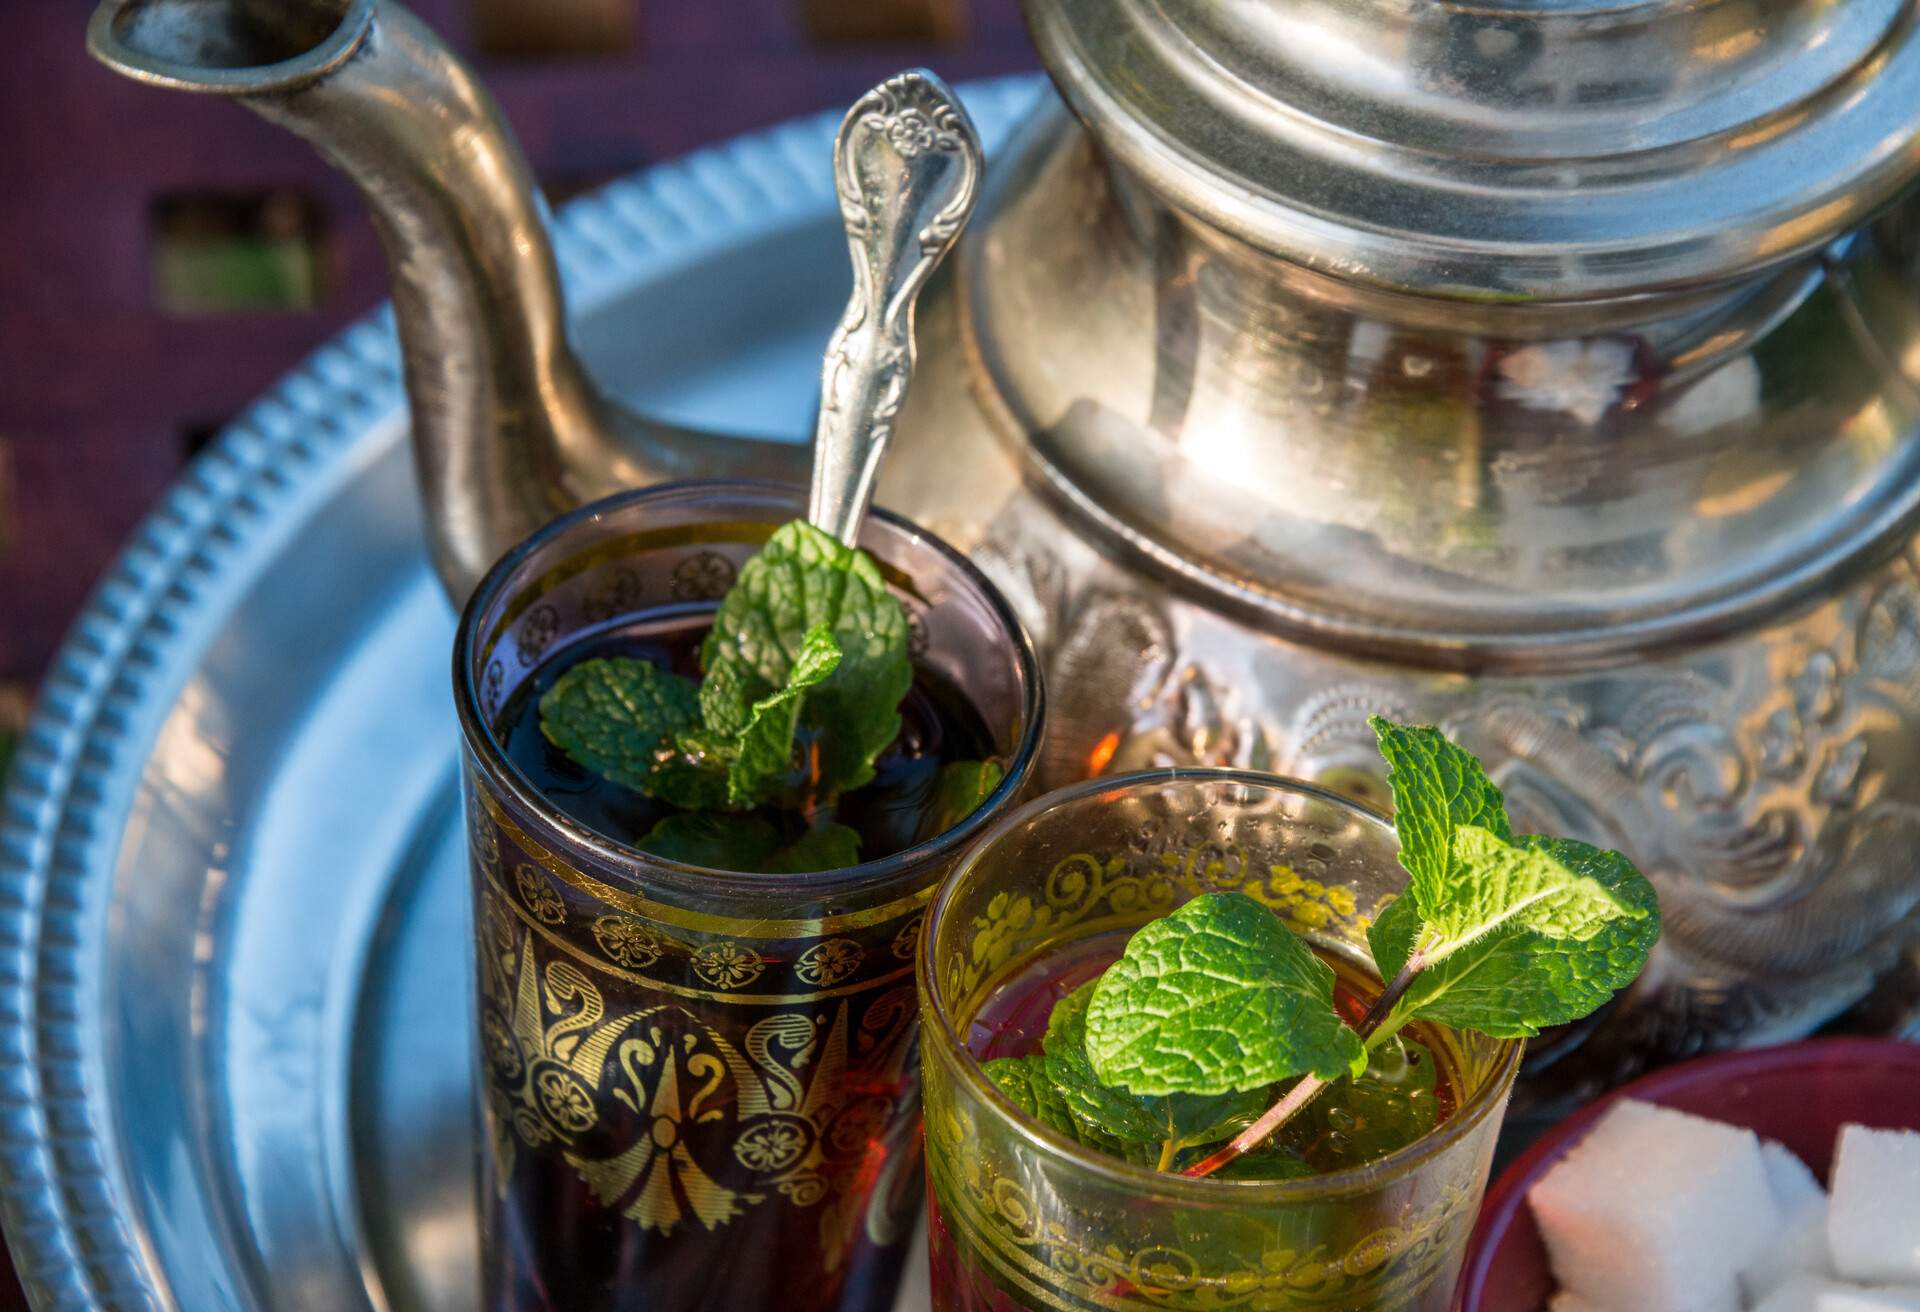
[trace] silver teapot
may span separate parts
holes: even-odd
[[[920,362],[877,498],[968,550],[1009,592],[1048,658],[1055,718],[1042,781],[1157,763],[1228,762],[1297,774],[1370,799],[1384,794],[1367,715],[1438,722],[1489,761],[1521,825],[1626,850],[1660,885],[1667,928],[1653,967],[1609,1012],[1534,1044],[1531,1086],[1544,1097],[1574,1096],[1694,1049],[1779,1040],[1828,1024],[1914,1031],[1920,1007],[1920,44],[1905,0],[1637,0],[1624,4],[1343,0],[1027,0],[1034,41],[1059,90],[993,164],[970,236],[920,312]],[[542,207],[524,160],[483,87],[416,19],[390,0],[104,0],[89,32],[94,54],[131,78],[231,97],[307,139],[361,186],[388,251],[435,563],[457,600],[502,550],[566,507],[622,487],[685,476],[802,476],[805,451],[676,430],[628,413],[596,388],[572,352]],[[877,105],[903,152],[920,129],[911,106]]]

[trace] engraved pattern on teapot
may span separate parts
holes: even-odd
[[[1920,723],[1920,567],[1909,553],[1804,616],[1681,657],[1556,678],[1409,680],[1378,665],[1339,661],[1247,632],[1184,643],[1174,634],[1195,627],[1188,604],[1099,565],[1043,629],[1054,720],[1045,758],[1049,786],[1083,773],[1182,764],[1251,764],[1315,780],[1378,806],[1389,799],[1368,716],[1433,720],[1486,760],[1520,829],[1563,833],[1628,853],[1659,886],[1667,928],[1647,976],[1614,1010],[1567,1039],[1589,1042],[1569,1075],[1542,1081],[1554,1094],[1589,1093],[1664,1057],[1806,1031],[1855,1004],[1920,936],[1920,795],[1909,784],[1911,727]],[[1061,562],[994,544],[981,552],[997,579],[1059,576]],[[1249,667],[1282,671],[1276,679],[1248,680]],[[1555,1042],[1535,1045],[1551,1059]]]

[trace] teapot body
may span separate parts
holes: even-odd
[[[1584,1095],[1665,1057],[1798,1035],[1839,1019],[1875,1028],[1912,1027],[1920,1013],[1920,563],[1913,542],[1920,407],[1920,289],[1904,256],[1905,206],[1814,256],[1736,284],[1624,304],[1479,308],[1379,296],[1285,264],[1249,273],[1249,254],[1138,197],[1062,113],[1038,118],[998,175],[957,276],[939,285],[919,324],[922,362],[878,499],[968,550],[1014,600],[1047,659],[1052,718],[1041,783],[1163,764],[1227,763],[1295,774],[1377,802],[1387,795],[1367,716],[1436,722],[1486,760],[1518,824],[1625,851],[1660,887],[1667,926],[1652,968],[1604,1015],[1534,1044],[1534,1096]]]

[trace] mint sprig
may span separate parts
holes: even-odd
[[[1410,978],[1401,1007],[1402,1015],[1504,1038],[1530,1038],[1545,1027],[1567,1023],[1589,1015],[1638,976],[1660,932],[1658,905],[1651,885],[1619,854],[1570,840],[1528,835],[1520,841],[1549,850],[1560,863],[1604,885],[1622,901],[1646,913],[1612,918],[1589,939],[1558,938],[1518,926],[1504,927],[1430,962]],[[1405,968],[1423,924],[1411,897],[1402,897],[1387,905],[1367,934],[1376,967],[1386,979],[1396,978]]]
[[[740,692],[735,671],[711,673],[701,685],[636,658],[598,658],[580,662],[561,676],[540,700],[541,732],[575,761],[633,789],[690,810],[748,810],[777,797],[801,795],[806,785],[794,760],[795,735],[806,694],[833,676],[843,657],[827,624],[810,628],[798,641],[796,655],[783,671],[783,685],[749,702]],[[707,709],[715,704],[727,707],[718,719]],[[717,698],[710,690],[718,683],[727,690]]]
[[[860,861],[858,833],[831,821],[840,796],[873,780],[876,759],[900,733],[899,706],[912,684],[907,618],[872,558],[799,520],[780,527],[742,567],[702,645],[703,678],[697,682],[643,660],[621,657],[583,660],[561,675],[539,701],[542,734],[579,765],[683,812],[661,819],[638,846],[669,858],[714,868],[783,873],[844,867]],[[998,762],[950,762],[941,768],[914,842],[935,838],[974,812],[1001,782]],[[714,813],[753,813],[769,808],[797,816],[800,826],[753,815],[717,822]]]
[[[1337,1080],[1359,1075],[1392,1034],[1416,1020],[1503,1037],[1524,1037],[1589,1014],[1639,974],[1659,934],[1659,908],[1654,890],[1625,857],[1570,840],[1514,833],[1499,792],[1476,759],[1435,730],[1374,719],[1373,724],[1389,773],[1408,891],[1383,909],[1367,938],[1385,989],[1362,1020],[1350,1028],[1332,1008],[1333,972],[1267,907],[1240,893],[1205,894],[1138,931],[1106,973],[1087,988],[1081,1061],[1057,1053],[1050,1026],[1044,1064],[1023,1070],[1027,1079],[1048,1075],[1060,1100],[1071,1110],[1078,1102],[1111,1135],[1120,1098],[1203,1096],[1266,1090],[1279,1096],[1220,1150],[1184,1168],[1185,1175],[1207,1176],[1262,1145]],[[1176,1154],[1162,1152],[1159,1165],[1167,1170]]]
[[[720,606],[703,647],[702,714],[711,731],[725,735],[743,730],[758,702],[789,686],[813,633],[823,625],[840,653],[839,667],[802,702],[797,723],[806,729],[817,759],[811,763],[815,791],[827,798],[870,782],[876,758],[900,732],[898,708],[912,683],[906,611],[888,590],[873,558],[800,520],[782,526],[744,566]]]

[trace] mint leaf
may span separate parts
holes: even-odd
[[[849,867],[860,863],[860,836],[855,830],[843,825],[829,823],[812,827],[796,841],[775,853],[767,867],[768,873],[805,873]]]
[[[1394,799],[1395,825],[1400,841],[1399,861],[1408,872],[1420,906],[1428,910],[1443,898],[1440,886],[1450,865],[1454,830],[1462,825],[1476,825],[1509,842],[1513,836],[1501,793],[1488,777],[1478,759],[1443,736],[1437,728],[1400,725],[1375,715],[1369,722],[1375,733],[1380,753],[1389,765],[1388,782]]]
[[[916,842],[928,841],[957,827],[984,804],[1004,779],[1004,770],[996,760],[951,762],[941,767],[934,784],[932,797],[923,813],[916,835]]]
[[[670,751],[663,751],[654,772],[641,790],[648,795],[690,812],[725,810],[729,804],[729,774],[734,755],[732,742],[696,731],[680,735]]]
[[[1105,1139],[1145,1143],[1156,1138],[1157,1123],[1145,1113],[1138,1098],[1121,1089],[1108,1087],[1095,1072],[1087,1052],[1087,1011],[1094,992],[1094,981],[1082,985],[1055,1003],[1043,1043],[1045,1070],[1080,1129]]]
[[[1097,982],[1087,1016],[1087,1053],[1099,1080],[1139,1094],[1220,1093],[1254,1090],[1307,1071],[1329,1080],[1365,1066],[1362,1041],[1333,1011],[1334,972],[1266,907],[1241,893],[1215,893],[1200,897],[1136,932],[1122,955]]]
[[[841,664],[841,651],[825,623],[810,628],[802,639],[800,650],[787,671],[785,687],[753,703],[733,745],[727,773],[728,802],[735,807],[749,808],[759,804],[781,789],[793,767],[794,738],[805,694],[829,678]]]
[[[1627,900],[1621,890],[1598,879],[1584,869],[1563,863],[1552,844],[1515,845],[1475,825],[1460,825],[1453,834],[1452,861],[1435,902],[1424,900],[1419,889],[1410,885],[1409,894],[1425,921],[1419,946],[1433,962],[1507,925],[1554,939],[1586,940],[1615,919],[1643,919],[1648,912]]]
[[[706,812],[671,815],[660,820],[636,846],[654,855],[686,864],[722,870],[756,873],[801,873],[842,868],[859,863],[857,832],[834,823],[811,829],[790,845],[785,842],[776,826],[762,817]]]
[[[645,792],[659,759],[677,737],[698,723],[699,707],[694,682],[642,659],[618,657],[583,660],[562,674],[539,700],[542,734],[578,764],[630,788]]]
[[[798,720],[817,753],[817,794],[825,799],[870,781],[875,758],[899,733],[898,706],[912,683],[905,610],[889,592],[872,558],[797,520],[778,529],[760,552],[748,560],[719,608],[703,649],[702,714],[710,731],[731,735],[745,730],[755,704],[787,686],[792,669],[803,653],[807,632],[825,624],[842,652],[839,667],[804,700]]]
[[[1402,893],[1382,908],[1366,931],[1370,951],[1376,970],[1384,981],[1391,981],[1405,966],[1423,927],[1423,922],[1411,896]]]
[[[1048,1074],[1044,1055],[1035,1054],[1024,1057],[995,1059],[982,1063],[982,1071],[1012,1102],[1036,1121],[1077,1142],[1081,1140],[1078,1127],[1058,1089]]]
[[[1182,1147],[1222,1140],[1261,1109],[1265,1099],[1257,1094],[1140,1096],[1104,1083],[1088,1059],[1087,1018],[1096,983],[1091,980],[1055,1003],[1043,1044],[1043,1070],[1075,1125],[1080,1141],[1135,1160],[1150,1161],[1164,1149],[1168,1155]]]
[[[1395,1011],[1396,1017],[1473,1030],[1500,1038],[1529,1038],[1545,1027],[1571,1022],[1589,1015],[1639,975],[1661,931],[1658,898],[1650,883],[1622,855],[1570,840],[1528,835],[1521,846],[1549,853],[1563,866],[1607,888],[1630,912],[1610,920],[1588,939],[1555,938],[1528,928],[1507,926],[1465,945],[1418,973]],[[1421,924],[1410,898],[1402,897],[1387,907],[1368,932],[1377,970],[1390,979],[1404,966]]]

